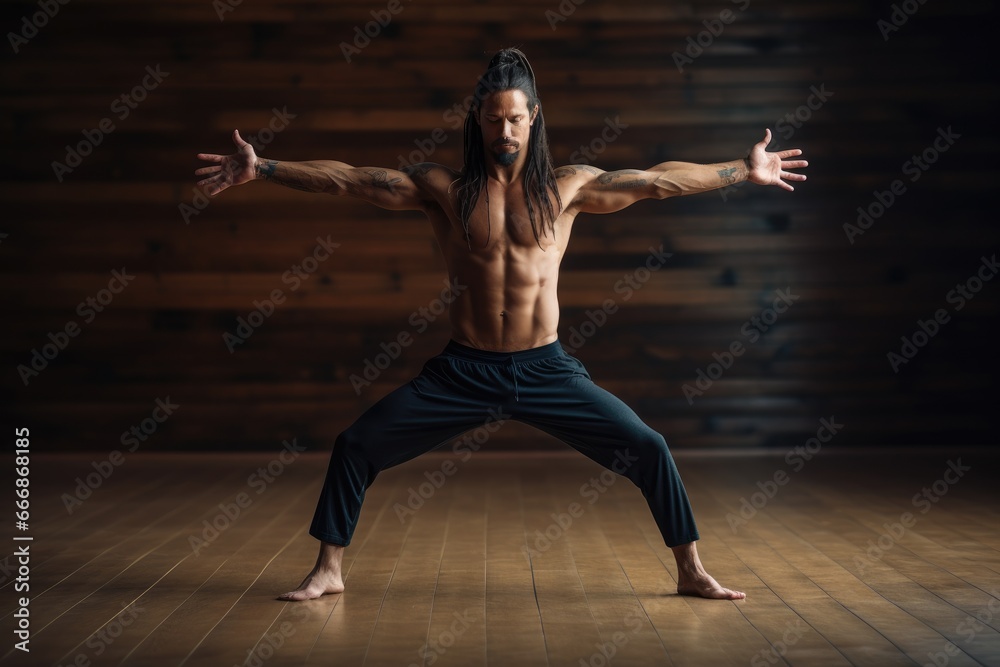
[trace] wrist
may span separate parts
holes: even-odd
[[[274,175],[277,163],[277,161],[255,157],[254,170],[254,180],[267,180]]]

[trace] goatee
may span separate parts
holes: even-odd
[[[519,150],[512,153],[504,152],[494,154],[495,160],[500,166],[510,166],[515,163],[520,153]]]

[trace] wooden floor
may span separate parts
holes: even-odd
[[[66,500],[93,469],[91,456],[33,457],[30,559],[30,655],[13,649],[16,565],[9,556],[0,572],[4,643],[0,665],[284,666],[289,665],[581,666],[620,665],[1000,665],[1000,510],[996,453],[970,450],[840,452],[826,449],[807,461],[771,455],[675,455],[699,520],[701,558],[722,583],[749,593],[743,602],[708,601],[675,595],[675,567],[638,490],[622,477],[605,487],[599,467],[572,451],[511,457],[481,450],[466,460],[435,452],[383,473],[370,490],[355,538],[345,555],[346,593],[306,603],[281,603],[274,596],[297,585],[313,563],[317,543],[306,532],[326,464],[326,454],[305,454],[279,467],[274,455],[131,454],[87,499],[67,513]],[[271,464],[270,480],[251,474]],[[206,533],[206,520],[222,530]]]

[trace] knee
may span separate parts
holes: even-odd
[[[651,428],[647,428],[637,435],[635,442],[635,446],[640,453],[640,455],[648,460],[656,459],[669,458],[670,454],[669,449],[664,436]]]
[[[356,462],[371,462],[374,453],[369,445],[373,441],[367,437],[356,423],[342,431],[337,437],[335,442],[334,451],[338,453],[338,457]]]
[[[665,462],[671,459],[670,453],[665,438],[659,433],[652,429],[644,429],[636,434],[626,446],[618,448],[615,453],[615,464],[613,470],[634,480],[640,479],[645,473],[658,468]]]

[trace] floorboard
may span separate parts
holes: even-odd
[[[850,665],[878,667],[935,663],[951,666],[1000,665],[1000,513],[994,473],[1000,457],[987,449],[822,451],[801,467],[790,466],[779,452],[677,452],[676,459],[699,521],[701,559],[722,584],[747,591],[746,601],[720,602],[677,596],[674,562],[638,489],[623,477],[596,487],[602,469],[574,452],[505,453],[481,451],[465,459],[435,452],[383,472],[369,490],[354,540],[344,554],[345,593],[303,603],[281,603],[275,596],[296,586],[314,563],[317,543],[306,532],[322,481],[326,454],[307,452],[262,487],[251,475],[269,460],[266,454],[136,454],[83,501],[66,503],[94,457],[71,454],[33,458],[30,592],[31,654],[4,647],[0,665],[112,665],[148,667],[252,665],[555,666]],[[4,622],[12,627],[18,600],[9,556],[0,572]],[[968,469],[959,477],[944,474],[959,456]]]

